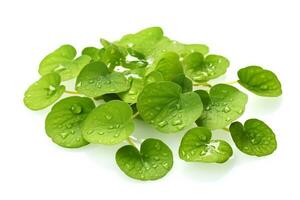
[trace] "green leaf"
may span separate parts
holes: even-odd
[[[192,81],[183,74],[181,74],[172,79],[172,82],[176,83],[181,86],[183,93],[193,91],[193,85]]]
[[[127,53],[125,49],[125,48],[116,45],[107,41],[108,40],[100,39],[101,42],[104,47],[103,57],[101,61],[102,61],[107,65],[109,69],[113,69],[116,66],[118,66],[125,62],[126,57]]]
[[[130,106],[126,103],[122,101],[117,100],[113,100],[105,104],[103,104],[94,109],[88,116],[82,128],[83,136],[87,141],[91,143],[108,144],[116,144],[121,142],[129,137],[134,130],[134,124],[132,118],[132,110]]]
[[[59,75],[61,76],[62,80],[68,80],[76,77],[84,66],[90,62],[91,58],[87,55],[83,55],[75,59],[76,53],[76,51],[74,47],[70,45],[63,45],[45,57],[41,62],[39,66],[39,72],[41,75],[45,75],[49,73],[55,72],[60,74]]]
[[[170,52],[169,52],[162,55],[155,68],[155,70],[161,73],[165,81],[170,81],[176,77],[177,76],[183,73],[183,69],[180,60],[179,62],[179,57],[176,53]]]
[[[80,93],[85,95],[89,97],[95,97],[110,93],[117,93],[125,91],[129,89],[130,88],[130,84],[129,83],[123,74],[118,72],[112,72],[110,73],[108,69],[104,63],[100,62],[95,62],[89,64],[84,67],[77,78],[76,83],[76,90]]]
[[[217,84],[210,89],[210,102],[208,99],[202,100],[209,104],[205,108],[203,114],[196,122],[198,126],[203,126],[207,127],[211,129],[219,129],[225,127],[234,121],[242,115],[245,109],[247,101],[247,95],[232,86],[224,84]]]
[[[91,58],[91,62],[94,62],[103,60],[104,54],[105,49],[104,48],[100,49],[93,47],[87,47],[83,49],[82,54],[82,55],[86,55],[90,57]]]
[[[260,96],[273,97],[280,96],[282,93],[281,84],[277,77],[272,71],[266,70],[258,66],[248,66],[250,67],[243,68],[238,71],[238,76],[239,78],[238,82],[244,87],[255,94]]]
[[[69,97],[61,100],[53,106],[51,112],[47,115],[45,127],[47,135],[53,140],[53,142],[63,147],[75,148],[87,145],[89,143],[82,137],[81,127],[84,121],[90,112],[95,108],[95,104],[91,99],[84,97],[80,97],[72,96],[74,97]]]
[[[218,77],[226,73],[226,71],[229,66],[229,62],[225,57],[217,55],[209,55],[204,58],[204,57],[201,53],[195,52],[190,54],[184,59],[184,67],[186,75],[194,81],[197,82],[206,82],[210,80]]]
[[[144,87],[144,81],[145,80],[141,79],[134,78],[133,80],[132,78],[130,89],[128,91],[124,92],[118,94],[122,100],[126,102],[127,103],[136,103],[137,101],[138,96],[143,89]]]
[[[210,103],[211,105],[211,100],[209,94],[206,90],[195,90],[194,92],[198,94],[200,97],[203,104],[203,107],[207,109],[209,105]]]
[[[154,82],[164,81],[163,75],[159,72],[157,71],[153,71],[151,72],[147,75],[146,75],[145,79],[145,83],[146,85]]]
[[[161,141],[156,139],[150,139],[145,140],[141,145],[140,151],[133,146],[129,145],[124,146],[117,151],[116,156],[116,161],[120,169],[128,176],[135,179],[142,180],[155,180],[161,178],[167,174],[171,169],[173,165],[173,156],[171,151],[169,147]]]
[[[120,41],[116,42],[116,44],[127,47],[130,47],[135,50],[145,55],[145,56],[149,56],[155,48],[156,44],[163,38],[163,30],[159,27],[152,27],[145,29],[138,32],[134,34],[129,34],[122,37]]]
[[[219,163],[223,163],[227,161],[231,157],[233,153],[231,146],[226,142],[222,140],[211,140],[212,133],[208,128],[202,127],[197,127],[191,129],[186,133],[182,139],[179,149],[179,155],[181,159],[190,162],[196,162]]]
[[[257,119],[249,119],[243,125],[239,122],[235,122],[230,125],[230,132],[233,139],[238,149],[246,154],[256,156],[265,156],[271,154],[276,150],[277,146],[276,138],[271,128],[262,121]]]
[[[155,82],[145,86],[144,90],[139,95],[137,103],[137,107],[141,117],[148,123],[154,126],[158,130],[165,133],[177,132],[194,123],[197,118],[201,115],[203,107],[201,101],[201,100],[197,94],[193,92],[182,93],[182,88],[175,83],[166,81],[162,81],[160,82]]]
[[[23,98],[24,103],[29,109],[34,110],[40,110],[45,108],[52,104],[56,101],[61,97],[65,90],[65,86],[61,85],[61,77],[56,73],[51,73],[42,77],[28,88],[24,95],[24,100]]]

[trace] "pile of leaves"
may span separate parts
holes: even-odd
[[[129,34],[114,42],[101,39],[102,47],[85,47],[80,55],[76,56],[76,49],[70,45],[63,45],[48,55],[40,62],[39,69],[40,79],[31,85],[25,93],[24,102],[27,107],[32,110],[41,110],[55,103],[47,116],[45,124],[46,133],[54,143],[67,148],[79,148],[90,143],[112,145],[126,141],[130,144],[120,148],[115,155],[117,165],[127,176],[141,180],[156,180],[166,175],[171,169],[173,165],[173,154],[169,147],[163,142],[157,139],[149,138],[138,144],[130,137],[135,128],[134,120],[142,120],[164,134],[170,134],[185,130],[185,134],[181,141],[178,153],[181,159],[188,162],[225,163],[234,153],[231,147],[226,141],[218,139],[212,139],[212,131],[218,129],[229,131],[236,146],[243,153],[254,156],[265,156],[273,153],[277,145],[275,136],[271,128],[260,119],[249,119],[243,124],[237,120],[244,112],[248,98],[246,94],[230,84],[216,84],[212,86],[207,82],[226,73],[229,63],[228,59],[220,55],[208,54],[209,50],[207,46],[202,44],[184,44],[170,39],[164,35],[162,29],[158,27],[150,27],[134,34]],[[268,97],[276,97],[282,95],[281,84],[276,75],[270,71],[258,66],[249,66],[238,70],[237,76],[239,84],[256,95]],[[67,91],[62,82],[76,78],[75,91]],[[74,95],[55,102],[65,93]],[[186,130],[194,124],[198,125],[190,130]],[[101,102],[96,108],[95,101]]]

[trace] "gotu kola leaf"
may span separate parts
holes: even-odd
[[[129,89],[130,85],[128,81],[125,76],[121,73],[117,72],[110,72],[104,63],[100,62],[94,62],[89,64],[84,67],[77,78],[76,83],[76,90],[80,93],[85,95],[89,97],[95,97],[110,93],[117,93],[125,91]]]
[[[122,101],[117,100],[113,100],[106,103],[102,104],[93,110],[88,116],[83,125],[82,130],[84,139],[91,143],[106,144],[116,144],[121,142],[126,139],[131,135],[134,130],[134,124],[132,118],[132,110],[130,106],[126,103]]]
[[[53,52],[47,55],[41,62],[39,66],[39,72],[41,75],[45,75],[49,73],[55,72],[60,74],[59,75],[61,76],[62,80],[68,80],[76,77],[84,66],[90,62],[91,58],[87,55],[83,55],[75,59],[76,54],[76,50],[73,46],[69,45],[63,45],[57,49]]]
[[[117,151],[116,156],[116,161],[120,169],[128,176],[135,179],[144,180],[155,180],[160,178],[166,175],[171,169],[173,165],[173,156],[171,151],[169,147],[160,140],[150,138],[145,140],[141,145],[140,151],[132,145],[127,145],[122,147]]]
[[[226,71],[229,66],[229,62],[225,57],[217,55],[209,55],[205,57],[200,53],[196,52],[194,52],[185,57],[183,62],[184,64],[184,68],[186,75],[194,81],[197,82],[206,82],[210,80],[218,77],[226,73]]]
[[[206,105],[204,111],[202,115],[196,122],[198,126],[203,126],[207,127],[211,129],[217,129],[224,128],[235,120],[243,114],[248,99],[247,95],[232,86],[224,84],[217,84],[210,89],[209,96],[209,100],[203,91],[201,94],[199,92],[200,97],[202,96]]]
[[[182,88],[177,84],[172,82],[166,81],[162,81],[158,82],[155,82],[145,86],[144,90],[139,95],[137,103],[137,107],[140,115],[146,122],[154,126],[158,130],[165,133],[177,132],[194,123],[197,118],[201,115],[203,108],[202,103],[200,97],[196,93],[192,92],[182,93]]]
[[[74,96],[72,97],[68,97],[59,101],[59,102],[55,104],[50,112],[47,116],[45,124],[46,133],[55,143],[61,146],[71,148],[75,148],[87,145],[89,143],[83,138],[81,128],[84,121],[90,112],[95,108],[95,104],[91,99],[84,97],[78,97]]]
[[[179,155],[181,159],[190,162],[199,162],[218,163],[222,163],[228,160],[232,156],[233,152],[231,146],[226,142],[222,140],[211,140],[212,133],[208,128],[202,127],[197,127],[191,129],[186,133],[182,139],[179,149]]]
[[[272,71],[266,70],[258,66],[248,66],[250,67],[243,68],[238,71],[238,75],[239,79],[238,82],[244,87],[255,94],[262,96],[273,97],[280,96],[282,93],[281,84],[277,77]]]
[[[235,143],[239,150],[240,150],[246,154],[256,156],[264,156],[268,155],[272,153],[276,150],[277,146],[276,138],[271,128],[262,121],[257,119],[249,119],[243,125],[239,122],[235,122],[230,125],[230,132],[233,139]]]
[[[42,77],[36,82],[31,85],[26,91],[23,99],[24,103],[29,109],[34,110],[40,110],[45,108],[52,104],[56,101],[61,97],[65,90],[65,86],[61,85],[61,80],[60,76],[56,73],[51,73]]]

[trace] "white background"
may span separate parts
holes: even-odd
[[[0,130],[0,200],[21,199],[74,199],[177,199],[293,199],[299,199],[300,160],[299,145],[300,137],[299,128],[299,88],[300,6],[293,0],[252,0],[248,1],[236,0],[210,0],[158,1],[126,0],[86,1],[38,0],[3,0],[0,4],[0,85],[1,89]],[[113,41],[127,33],[134,32],[150,26],[161,26],[168,37],[187,43],[206,43],[213,53],[221,54],[229,58],[231,65],[227,75],[218,81],[231,81],[236,79],[236,72],[239,68],[254,64],[263,66],[277,73],[283,85],[283,96],[279,98],[262,98],[249,94],[249,101],[246,112],[240,121],[252,117],[256,117],[268,123],[277,135],[278,149],[273,155],[263,158],[250,157],[239,152],[233,144],[234,157],[224,164],[188,164],[178,159],[177,149],[183,133],[172,135],[164,135],[155,131],[150,127],[138,122],[134,135],[140,139],[150,137],[161,138],[173,149],[175,160],[173,168],[167,176],[160,180],[152,182],[143,182],[130,179],[119,170],[114,160],[115,151],[126,143],[115,146],[90,145],[83,148],[70,150],[61,148],[51,142],[44,132],[44,120],[48,110],[33,113],[22,104],[23,93],[30,84],[39,78],[37,71],[40,60],[48,53],[63,44],[69,43],[75,46],[79,53],[84,46],[98,46],[100,37]],[[216,131],[215,138],[224,138],[232,144],[231,140],[226,132]]]

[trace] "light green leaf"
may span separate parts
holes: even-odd
[[[143,90],[144,86],[144,81],[145,80],[141,79],[134,78],[133,80],[132,78],[130,89],[128,91],[124,92],[118,94],[122,100],[126,102],[127,103],[135,103],[137,102],[137,98],[141,91]]]
[[[181,74],[177,76],[172,79],[172,82],[176,83],[181,86],[183,93],[193,91],[193,85],[192,81],[183,74]]]
[[[193,92],[182,93],[182,88],[175,83],[166,81],[162,81],[160,82],[155,82],[145,86],[144,90],[139,95],[137,103],[137,107],[141,117],[148,123],[155,127],[158,130],[165,133],[177,132],[194,123],[197,118],[201,115],[203,107],[201,101],[201,100],[197,94]]]
[[[140,151],[133,146],[129,145],[124,146],[117,151],[116,156],[116,161],[120,169],[128,176],[135,179],[142,180],[155,180],[161,178],[167,174],[171,169],[173,165],[173,157],[172,152],[168,146],[161,141],[156,139],[150,139],[145,140],[141,145]]]
[[[108,144],[116,144],[122,142],[130,136],[134,130],[134,124],[132,118],[132,110],[130,106],[126,103],[122,101],[117,100],[113,100],[109,102],[101,105],[94,109],[88,116],[84,123],[82,128],[83,136],[87,141],[91,143]]]
[[[147,75],[146,75],[145,79],[145,83],[146,85],[151,83],[160,81],[164,81],[163,75],[159,72],[157,71],[153,71],[151,72]]]
[[[28,88],[24,95],[24,100],[23,98],[24,103],[29,109],[34,110],[40,110],[45,108],[52,104],[56,101],[61,97],[65,90],[65,86],[61,85],[61,77],[56,73],[51,73],[42,77]]]
[[[217,84],[211,88],[209,93],[210,97],[210,102],[205,108],[203,114],[196,122],[198,126],[203,126],[207,127],[211,129],[219,129],[225,127],[234,121],[242,115],[245,109],[247,101],[247,95],[232,86],[224,84]],[[208,102],[207,98],[204,102]]]
[[[68,80],[76,77],[84,66],[90,62],[91,58],[87,55],[83,55],[75,59],[76,53],[76,51],[74,47],[70,45],[63,45],[45,57],[41,62],[39,66],[39,72],[41,75],[45,75],[49,73],[55,72],[60,74],[59,75],[61,76],[62,80]]]
[[[105,49],[104,48],[100,49],[93,47],[87,47],[83,49],[82,54],[82,55],[86,55],[90,57],[91,58],[91,62],[102,61],[104,56]]]
[[[222,140],[211,140],[212,133],[208,128],[202,127],[197,127],[191,129],[186,133],[182,139],[179,149],[179,155],[181,159],[190,162],[196,162],[219,163],[223,163],[227,161],[231,157],[233,153],[231,146],[226,142]]]
[[[273,97],[280,96],[282,93],[281,84],[277,77],[272,71],[266,70],[258,66],[248,66],[250,67],[243,68],[238,71],[238,75],[239,79],[238,82],[244,87],[255,94],[262,96]]]
[[[180,60],[179,62],[179,57],[176,53],[170,52],[169,52],[162,55],[155,68],[155,70],[161,73],[164,79],[164,80],[169,81],[173,80],[175,77],[183,73],[183,69]]]
[[[105,64],[101,62],[93,62],[95,63],[91,63],[84,67],[77,78],[76,83],[76,90],[80,93],[85,95],[89,97],[95,97],[110,93],[117,93],[125,91],[129,89],[130,88],[130,84],[123,74],[118,72],[112,72],[110,73]]]
[[[104,47],[104,49],[103,56],[101,61],[105,63],[108,67],[108,68],[112,70],[115,66],[119,66],[123,63],[125,62],[127,53],[126,49],[122,47],[109,42],[107,40],[101,39],[101,42]]]
[[[194,81],[197,82],[206,82],[210,80],[218,77],[226,73],[226,71],[229,66],[229,62],[225,57],[217,55],[209,55],[204,58],[204,57],[201,53],[195,52],[196,53],[192,53],[185,57],[184,62],[184,68],[186,75]]]
[[[244,123],[244,127],[240,122],[235,122],[230,125],[230,132],[233,139],[238,149],[246,154],[256,156],[265,156],[271,154],[276,150],[277,146],[276,138],[271,128],[262,121],[257,119],[249,119]]]
[[[146,56],[149,56],[155,48],[157,43],[163,38],[163,30],[159,27],[151,27],[146,29],[145,29],[138,32],[134,34],[129,34],[122,37],[120,41],[116,42],[116,44],[127,47],[130,47],[135,50],[139,52],[140,52]]]
[[[59,101],[59,102],[54,105],[51,111],[47,116],[45,126],[46,132],[49,137],[53,140],[53,142],[63,147],[75,148],[87,145],[89,143],[82,137],[81,127],[84,121],[90,112],[95,108],[95,104],[91,99],[84,97],[78,97],[74,96],[72,97],[68,97]]]

